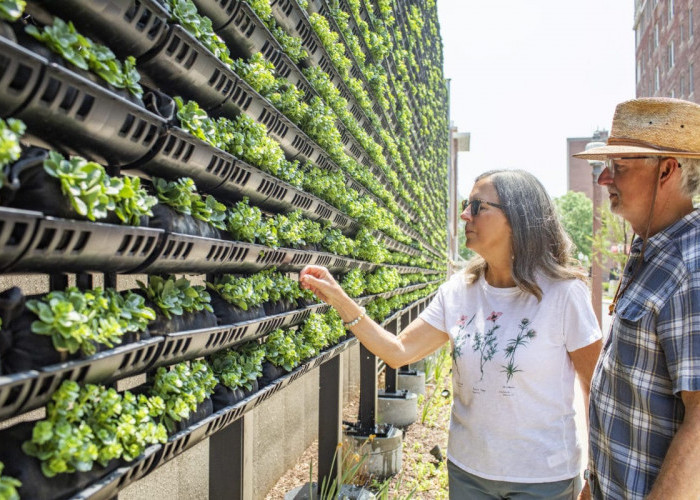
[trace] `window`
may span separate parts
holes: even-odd
[[[672,40],[668,46],[668,68],[671,69],[674,67],[675,61],[675,56],[674,43]]]
[[[637,62],[636,73],[636,84],[639,84],[641,77],[641,62],[639,61]]]
[[[688,19],[689,17],[688,26],[688,38],[690,39],[692,38],[694,33],[693,28],[693,11],[692,7],[690,7],[688,13]]]
[[[694,77],[693,70],[693,66],[692,62],[689,66],[689,70],[688,77],[689,78],[688,83],[688,94],[691,95],[694,93]]]
[[[654,48],[657,48],[659,44],[659,29],[657,24],[654,29]]]
[[[681,98],[685,96],[685,75],[682,73],[681,73],[679,78],[680,84],[680,96]]]
[[[658,66],[656,67],[655,76],[655,81],[654,86],[655,92],[658,92],[660,89],[660,72]]]
[[[668,23],[670,24],[672,22],[674,14],[674,0],[669,0],[668,9]]]

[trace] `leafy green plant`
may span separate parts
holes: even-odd
[[[358,268],[353,268],[344,276],[340,284],[344,291],[351,297],[359,297],[364,293],[365,287],[365,279],[364,272]]]
[[[263,345],[265,349],[265,359],[276,366],[282,367],[289,372],[299,365],[302,358],[297,350],[297,344],[295,341],[295,335],[286,330],[280,329],[276,329],[268,335]]]
[[[190,362],[183,362],[172,366],[168,369],[164,367],[159,367],[154,377],[150,394],[161,398],[164,403],[164,411],[161,418],[169,432],[173,432],[176,423],[188,418],[191,412],[195,412],[198,405],[210,396],[218,382],[208,364],[202,360],[195,360]]]
[[[179,316],[186,313],[192,313],[204,310],[214,312],[210,304],[211,298],[205,287],[201,285],[192,285],[185,277],[177,278],[171,274],[165,278],[151,274],[148,278],[148,285],[140,281],[136,281],[140,288],[166,318],[170,319],[174,315]]]
[[[10,22],[15,21],[21,17],[26,7],[26,0],[2,0],[0,3],[0,18]]]
[[[371,294],[376,294],[390,291],[400,286],[400,276],[398,272],[395,268],[384,267],[380,267],[373,273],[369,274],[365,277],[366,287],[366,291]]]
[[[149,444],[164,443],[167,438],[165,428],[154,420],[164,409],[163,401],[157,397],[151,398],[141,395],[137,397],[127,391],[123,396],[114,389],[90,384],[81,386],[74,381],[66,380],[53,395],[47,407],[45,419],[35,424],[31,439],[23,443],[22,451],[41,460],[41,470],[46,477],[53,477],[57,474],[91,470],[95,461],[105,467],[110,460],[122,458],[130,462],[141,454]]]
[[[265,356],[265,351],[258,343],[253,341],[248,343],[237,349],[232,349],[219,351],[212,355],[210,359],[210,363],[214,374],[224,385],[233,390],[240,388],[244,388],[247,390],[252,390],[253,384],[258,378],[262,376],[262,366]]]
[[[2,474],[4,469],[4,464],[0,461],[0,497],[4,500],[19,500],[20,497],[16,489],[22,487],[22,482],[12,477],[8,476]]]
[[[31,323],[31,331],[37,334],[50,336],[55,349],[60,352],[68,352],[72,354],[79,350],[87,356],[96,353],[96,345],[101,344],[110,347],[120,343],[124,333],[144,330],[149,320],[155,319],[155,311],[145,306],[144,298],[130,292],[123,295],[113,290],[97,288],[93,290],[82,292],[75,287],[69,287],[64,291],[52,291],[40,299],[34,299],[27,301],[26,307],[39,318]]]
[[[161,178],[154,177],[152,181],[159,201],[169,206],[179,213],[192,216],[222,230],[226,229],[227,207],[208,194],[204,199],[198,192],[194,182],[191,178],[184,177],[172,182]]]
[[[226,64],[233,64],[228,48],[221,38],[214,32],[211,20],[205,16],[200,16],[194,3],[189,0],[167,0],[166,3],[170,10],[171,18],[182,26],[206,47],[220,60]]]
[[[244,310],[261,305],[267,300],[268,296],[265,288],[259,285],[256,287],[254,281],[244,276],[223,275],[218,277],[214,283],[207,282],[207,286],[215,291],[226,301]]]
[[[121,177],[112,177],[108,176],[103,166],[97,163],[86,160],[80,157],[73,157],[67,159],[57,152],[51,150],[43,164],[44,171],[52,177],[58,179],[63,194],[68,197],[74,210],[79,214],[93,221],[106,218],[109,212],[114,212],[122,222],[133,225],[139,225],[141,216],[152,215],[152,208],[157,202],[156,198],[147,194],[145,190],[141,187],[139,178],[127,176]]]
[[[323,348],[330,344],[331,329],[324,317],[324,315],[313,312],[309,316],[307,320],[298,328],[298,337],[300,342],[311,348],[308,356],[303,359],[318,355]]]
[[[20,140],[26,129],[26,125],[20,120],[9,118],[6,120],[0,119],[0,189],[7,183],[7,175],[8,177],[7,167],[11,164],[19,159],[22,151],[21,149]],[[2,4],[0,4],[0,9],[2,8]]]
[[[25,29],[31,35],[68,61],[79,68],[85,70],[90,70],[114,87],[127,90],[139,99],[143,94],[143,90],[139,83],[140,76],[136,68],[136,61],[131,55],[123,62],[119,61],[111,50],[107,47],[96,43],[77,32],[71,21],[67,23],[56,16],[52,25],[39,28],[29,23]]]

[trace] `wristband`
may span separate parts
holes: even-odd
[[[366,311],[364,307],[363,308],[362,306],[360,315],[358,317],[351,321],[346,323],[344,321],[343,325],[346,329],[350,328],[354,326],[360,322],[365,315]]]

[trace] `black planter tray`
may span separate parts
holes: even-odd
[[[444,280],[436,280],[432,282],[422,283],[407,286],[407,287],[398,288],[391,291],[378,294],[362,296],[355,299],[358,304],[363,306],[371,302],[377,298],[390,298],[394,296],[412,292],[426,287],[432,284],[439,283]]]
[[[237,11],[241,2],[240,0],[195,0],[194,2],[200,15],[208,17],[212,22],[212,27],[215,31],[221,28],[230,21]]]
[[[8,270],[12,272],[82,272],[86,271],[107,272],[130,272],[145,262],[158,247],[158,243],[165,233],[162,229],[127,226],[63,219],[46,216],[38,222],[34,237],[25,252]]]
[[[279,111],[266,99],[257,92],[246,82],[239,78],[231,96],[220,109],[211,111],[216,115],[230,117],[243,112],[257,122],[266,126],[268,134],[278,142],[288,158],[308,161],[318,164],[319,155],[323,155],[323,150],[298,127]],[[339,168],[333,165],[324,167],[336,170]]]
[[[30,370],[25,372],[0,376],[0,419],[5,419],[17,414],[21,411],[31,392],[31,390],[39,376],[38,372],[34,370]]]
[[[66,380],[72,380],[81,383],[108,383],[117,379],[143,372],[153,363],[157,356],[163,339],[158,337],[148,339],[123,345],[96,354],[88,358],[47,366],[35,371],[33,370],[0,378],[0,395],[6,392],[2,379],[16,377],[27,377],[22,382],[10,380],[7,390],[14,390],[16,395],[25,395],[24,399],[19,396],[13,405],[6,400],[0,409],[5,415],[0,414],[0,418],[5,418],[14,414],[23,413],[44,406],[51,398],[56,389]]]
[[[229,272],[239,270],[260,270],[267,266],[258,264],[260,252],[271,250],[262,245],[174,233],[170,233],[165,236],[164,241],[144,266],[138,268],[134,272],[151,274],[185,272],[195,273],[218,272]]]
[[[72,21],[82,34],[102,41],[122,59],[130,55],[138,58],[156,46],[165,35],[169,16],[167,10],[155,0],[92,0],[88,2],[81,0],[37,0],[42,7],[68,21]]]
[[[42,73],[43,68],[47,63],[46,59],[28,50],[6,38],[0,36],[0,117],[11,117],[33,94]]]
[[[409,255],[416,256],[420,254],[419,250],[397,241],[380,231],[376,230],[372,233],[377,239],[385,244],[388,249],[405,253]]]
[[[254,11],[246,2],[240,1],[233,13],[225,24],[215,29],[216,33],[225,41],[230,50],[238,56],[248,58],[259,51],[268,59],[275,51],[282,49],[280,45]],[[229,5],[219,7],[220,12],[230,9]],[[199,6],[199,4],[212,4],[202,0],[194,2]],[[216,14],[217,18],[222,17]]]
[[[165,119],[143,108],[140,103],[133,102],[54,62],[44,66],[44,71],[36,90],[14,117],[21,119],[27,124],[27,134],[36,137],[41,144],[48,143],[60,150],[65,149],[107,165],[122,166],[138,161],[149,152],[165,129]]]
[[[30,211],[3,207],[0,207],[0,271],[6,269],[21,256],[28,246],[34,236],[36,227],[39,221],[44,216],[39,212]]]
[[[157,460],[158,454],[162,451],[163,445],[157,444],[148,447],[143,454],[138,457],[132,462],[118,468],[103,478],[73,496],[71,500],[109,500],[117,498],[118,492],[137,480],[143,477],[152,470]]]
[[[156,146],[149,158],[135,166],[151,175],[173,180],[182,177],[190,177],[195,181],[197,188],[205,192],[211,192],[215,190],[235,174],[236,158],[228,153],[210,145],[182,129],[175,127],[169,129]]]
[[[272,396],[303,376],[354,345],[358,341],[353,337],[323,352],[318,356],[313,358],[277,380],[233,405],[222,409],[170,437],[157,456],[156,462],[152,466],[152,470],[171,460],[196,444],[210,437],[268,399]]]
[[[304,308],[234,324],[189,331],[169,333],[163,337],[164,341],[159,351],[156,361],[150,368],[172,365],[179,362],[209,355],[219,350],[232,347],[241,343],[255,339],[265,335],[278,328],[300,324],[313,312],[325,312],[330,307],[325,304],[316,304]]]
[[[173,24],[161,45],[140,59],[137,65],[140,72],[163,91],[173,96],[177,95],[197,101],[202,108],[209,111],[223,104],[234,89],[238,79],[231,69],[221,61],[181,26]]]
[[[295,0],[274,0],[270,2],[272,8],[272,12],[277,22],[289,33],[301,38],[303,46],[309,55],[309,61],[317,65],[328,74],[331,80],[336,86],[342,81],[323,45],[313,29],[306,14]]]

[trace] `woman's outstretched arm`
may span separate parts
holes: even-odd
[[[369,317],[365,316],[361,320],[349,329],[362,344],[391,367],[396,368],[419,360],[441,347],[449,338],[447,333],[435,328],[420,318],[416,319],[403,330],[400,335],[396,336],[381,327]],[[325,267],[315,266],[306,266],[300,273],[300,282],[302,287],[310,290],[321,300],[332,306],[339,314],[344,323],[351,322],[362,315],[362,308],[353,301],[342,289]]]

